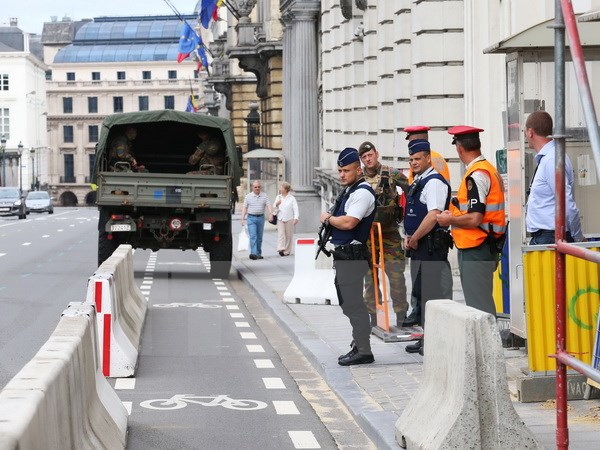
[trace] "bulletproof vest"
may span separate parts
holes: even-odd
[[[406,234],[410,236],[415,232],[427,214],[428,214],[427,205],[420,201],[420,196],[426,184],[433,179],[437,179],[448,185],[448,184],[444,177],[438,173],[433,173],[428,176],[414,181],[410,188],[407,198],[406,213],[404,223]],[[450,200],[450,190],[449,188],[445,204],[445,209],[448,208]],[[440,226],[436,223],[431,231],[437,230]]]
[[[376,209],[370,215],[363,218],[354,229],[348,230],[342,230],[332,227],[331,237],[331,241],[335,246],[348,244],[355,240],[366,243],[369,238],[370,229],[375,215]],[[341,216],[345,215],[345,204],[350,195],[358,189],[366,189],[374,195],[376,194],[369,185],[360,184],[365,180],[359,180],[346,192],[338,208],[333,213],[334,216]]]

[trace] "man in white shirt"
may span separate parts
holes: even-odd
[[[535,150],[537,154],[535,158],[538,164],[531,182],[529,197],[527,203],[526,226],[527,230],[532,236],[530,245],[549,244],[555,243],[555,205],[556,199],[555,176],[555,142],[549,137],[552,133],[553,123],[551,115],[544,111],[535,111],[528,116],[525,126],[525,136],[530,147]],[[581,225],[579,212],[573,195],[574,183],[574,177],[573,168],[569,157],[565,154],[565,183],[566,241],[571,242],[584,240]]]

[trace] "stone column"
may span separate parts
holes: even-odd
[[[315,232],[319,225],[318,218],[321,207],[321,200],[314,187],[315,169],[319,162],[319,152],[320,144],[319,135],[317,65],[318,61],[317,46],[317,20],[320,9],[320,2],[312,0],[305,1],[297,0],[286,4],[282,15],[289,15],[291,21],[286,28],[284,38],[284,58],[287,50],[287,60],[284,66],[283,102],[286,110],[284,122],[284,139],[286,144],[284,152],[289,180],[294,188],[300,211],[300,221],[296,229],[297,232]]]

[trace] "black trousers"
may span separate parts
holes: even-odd
[[[335,285],[340,305],[343,313],[349,320],[352,327],[352,336],[360,354],[372,354],[371,350],[370,341],[371,327],[369,313],[363,297],[363,282],[364,278],[369,268],[367,260],[334,260],[335,276]]]
[[[411,303],[413,310],[411,317],[418,321],[424,327],[425,313],[425,305],[428,300],[439,299],[452,299],[452,275],[450,265],[448,261],[448,249],[435,249],[432,244],[428,243],[428,237],[420,239],[416,250],[411,249],[410,256],[411,278],[412,282]]]

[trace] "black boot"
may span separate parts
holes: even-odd
[[[407,345],[405,349],[407,353],[419,353],[422,357],[423,355],[423,340],[422,338],[418,340],[415,343]]]
[[[341,355],[338,357],[338,361],[342,360],[342,359],[351,357],[358,353],[358,349],[357,348],[354,344],[354,341],[351,345],[351,349],[347,354]]]

